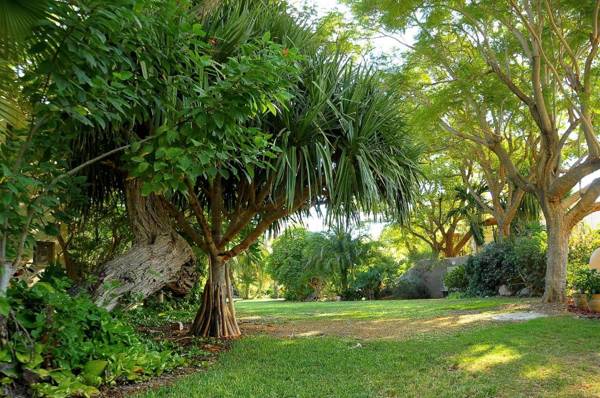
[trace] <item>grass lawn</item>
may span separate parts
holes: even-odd
[[[248,335],[235,343],[230,351],[222,354],[218,362],[205,372],[200,372],[179,380],[175,384],[137,396],[140,397],[430,397],[600,397],[600,322],[558,315],[522,322],[498,322],[487,319],[473,327],[468,323],[444,333],[424,333],[389,339],[379,337],[362,339],[328,330],[323,336],[286,338],[265,334]],[[514,310],[519,305],[532,303],[509,299],[431,300],[327,303],[241,302],[236,305],[240,319],[276,319],[289,329],[304,324],[318,328],[326,322],[345,324],[350,331],[368,327],[376,328],[382,322],[402,328],[422,328],[424,324],[433,324],[436,329],[444,329],[446,324],[433,322],[438,319],[450,319],[458,313],[483,314]]]

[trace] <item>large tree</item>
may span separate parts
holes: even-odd
[[[462,170],[462,161],[455,161],[448,157],[446,153],[435,152],[431,154],[428,165],[423,166],[424,174],[424,180],[421,185],[420,192],[416,195],[414,203],[414,210],[411,214],[410,220],[403,228],[408,234],[423,241],[428,245],[435,256],[453,257],[458,255],[467,245],[473,236],[471,228],[472,214],[468,212],[475,209],[468,207],[467,195],[460,196],[457,190],[465,188],[461,173],[465,173],[467,181],[471,178],[472,169],[468,170]],[[478,224],[472,226],[479,228]]]
[[[544,302],[565,301],[566,268],[570,230],[585,216],[600,209],[597,199],[600,193],[600,179],[595,179],[582,189],[578,189],[583,179],[600,168],[600,148],[593,104],[597,100],[598,52],[600,41],[600,1],[511,0],[506,2],[480,1],[480,2],[456,1],[407,2],[400,11],[390,4],[361,1],[356,6],[393,29],[412,24],[420,28],[417,47],[433,49],[447,55],[452,60],[451,69],[460,73],[438,76],[436,83],[452,87],[470,119],[482,122],[478,132],[461,131],[460,126],[452,126],[451,133],[493,152],[515,186],[536,196],[543,211],[548,232],[548,255]],[[520,169],[508,151],[506,138],[498,131],[494,113],[487,107],[501,97],[516,99],[518,104],[495,116],[505,121],[512,112],[527,119],[534,128],[531,132],[531,164],[526,170]]]
[[[356,215],[360,212],[386,211],[401,218],[407,213],[416,178],[415,148],[402,128],[403,123],[397,112],[399,105],[398,97],[381,89],[377,73],[322,48],[309,27],[300,25],[287,12],[284,4],[238,3],[225,4],[203,18],[201,23],[213,48],[212,57],[223,65],[222,73],[209,76],[207,87],[201,87],[200,99],[188,118],[168,120],[151,143],[136,147],[134,175],[145,182],[143,192],[163,195],[167,200],[169,211],[180,232],[209,255],[209,273],[200,308],[192,327],[193,333],[204,336],[235,337],[240,334],[235,317],[229,273],[230,260],[244,251],[264,233],[280,222],[318,202],[326,203],[330,214]]]

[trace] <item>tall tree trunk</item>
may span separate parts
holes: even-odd
[[[545,282],[545,289],[543,297],[543,301],[549,303],[557,302],[562,304],[566,299],[566,274],[568,257],[570,229],[566,221],[566,217],[563,211],[556,205],[547,204],[543,207],[548,237],[547,260]]]
[[[233,290],[226,263],[225,264],[221,258],[211,255],[209,259],[209,275],[203,293],[201,305],[194,320],[191,330],[193,335],[205,337],[230,338],[235,338],[240,337],[241,333],[236,320],[233,299]]]
[[[339,293],[344,294],[348,291],[348,267],[346,267],[342,266],[341,271],[341,283],[342,291]]]
[[[191,248],[184,238],[179,235],[172,227],[164,200],[161,196],[153,195],[145,196],[141,195],[141,182],[134,180],[127,180],[126,188],[127,209],[135,240],[130,250],[101,266],[93,293],[96,303],[110,310],[114,308],[124,295],[131,295],[138,299],[144,299],[169,284],[178,283],[182,287],[181,277],[183,273],[189,276],[191,264],[195,263],[195,258]]]

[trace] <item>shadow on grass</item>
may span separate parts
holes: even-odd
[[[323,337],[288,339],[278,339],[267,336],[255,336],[242,339],[209,372],[187,377],[171,387],[151,392],[143,397],[430,397],[559,397],[563,396],[584,397],[600,396],[600,323],[566,317],[553,317],[519,323],[499,324],[495,323],[483,329],[462,331],[450,336],[441,337],[425,336],[403,341],[357,341],[352,339]]]

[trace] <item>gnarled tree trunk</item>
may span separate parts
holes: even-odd
[[[565,214],[560,210],[559,206],[545,205],[544,212],[548,237],[547,246],[547,258],[545,282],[545,289],[543,297],[543,301],[549,303],[554,302],[563,303],[566,299],[566,276],[569,246],[568,245],[571,228],[567,223]]]
[[[236,320],[233,299],[233,291],[227,265],[220,257],[210,256],[209,272],[209,276],[204,289],[201,306],[196,316],[192,326],[191,331],[194,335],[206,337],[229,338],[235,338],[240,337],[241,333]]]
[[[145,298],[169,284],[179,289],[179,293],[185,290],[185,286],[191,284],[186,279],[195,278],[195,258],[192,250],[187,241],[172,228],[167,208],[163,197],[156,195],[142,196],[141,191],[141,182],[129,179],[126,183],[126,194],[128,214],[135,239],[132,247],[124,254],[102,265],[98,274],[98,281],[93,292],[94,298],[97,304],[110,310],[114,308],[125,295],[130,295],[137,299]]]

